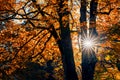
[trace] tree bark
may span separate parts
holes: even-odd
[[[95,51],[94,50],[90,51],[89,52],[82,48],[82,80],[93,80],[94,73],[95,65],[97,61],[95,54]],[[97,5],[95,1],[96,0],[92,0],[90,4],[90,24],[89,33],[93,36],[97,36],[96,28],[95,27],[96,17],[95,12],[97,9]],[[84,39],[86,35],[87,37],[87,33],[86,18],[86,2],[87,4],[86,0],[81,0],[81,4],[80,13],[81,13],[80,22],[82,24],[81,29],[81,38],[83,41],[83,37]],[[94,23],[94,28],[93,26]],[[83,45],[83,42],[82,43]]]
[[[70,33],[69,22],[69,13],[70,12],[66,11],[68,9],[68,5],[67,7],[64,3],[65,0],[60,0],[59,4],[59,8],[58,12],[59,18],[60,32],[60,39],[59,36],[58,37],[57,33],[54,27],[53,28],[51,32],[56,40],[57,43],[61,53],[63,65],[64,71],[64,76],[65,74],[64,79],[65,80],[78,80],[77,72],[76,72],[74,60],[72,45]],[[62,20],[63,17],[66,17],[66,20]],[[63,9],[64,7],[65,9],[64,11]]]
[[[58,36],[56,31],[53,25],[52,30],[53,31],[50,31],[53,36],[55,39],[57,43],[61,53],[63,65],[64,70],[65,80],[78,80],[77,74],[75,68],[74,58],[73,55],[72,44],[70,36],[69,24],[67,27],[62,29],[61,34],[61,38],[63,39],[59,39],[59,36]]]
[[[72,44],[70,34],[69,24],[68,22],[68,26],[63,28],[61,31],[61,41],[60,46],[62,46],[61,52],[62,52],[61,56],[62,54],[62,59],[65,73],[65,80],[78,80],[77,74],[75,68],[74,58],[73,55]]]

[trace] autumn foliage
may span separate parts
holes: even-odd
[[[61,53],[61,49],[59,43],[63,39],[68,37],[60,34],[64,34],[66,35],[68,27],[69,25],[70,37],[71,41],[72,39],[72,46],[76,71],[78,75],[78,78],[81,79],[81,55],[80,34],[80,25],[82,25],[79,20],[80,16],[80,10],[81,6],[79,0],[39,0],[21,0],[17,2],[14,0],[0,0],[0,79],[3,80],[64,80],[64,76],[65,76],[63,57],[61,56],[65,55]],[[96,17],[97,15],[96,24],[96,28],[98,32],[99,39],[99,43],[97,47],[98,49],[96,54],[98,61],[96,65],[94,77],[94,80],[119,80],[120,78],[120,43],[120,9],[119,4],[120,6],[120,1],[118,0],[95,0],[99,2],[98,3]],[[68,47],[69,46],[65,46],[64,48]]]

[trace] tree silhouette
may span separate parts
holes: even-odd
[[[83,39],[87,37],[86,36],[90,35],[91,37],[95,36],[93,37],[97,37],[98,33],[97,35],[96,28],[96,19],[97,5],[97,1],[93,0],[90,2],[90,24],[89,22],[90,25],[89,30],[89,34],[87,34],[87,23],[86,25],[87,21],[86,20],[87,16],[86,18],[87,6],[87,1],[86,0],[82,0],[81,3],[80,13],[81,13],[80,21],[82,25],[81,28],[81,40],[85,40]],[[82,80],[93,80],[94,71],[96,62],[97,62],[97,58],[96,57],[95,52],[92,48],[91,50],[85,49],[82,48]],[[84,41],[81,43],[84,44]],[[84,47],[83,45],[82,47]]]

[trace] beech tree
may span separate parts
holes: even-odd
[[[16,0],[18,1],[12,0],[0,0],[0,79],[13,80],[15,79],[20,80],[29,80],[33,79],[40,80],[79,80],[93,80],[93,79],[97,80],[101,79],[105,80],[109,77],[113,79],[119,79],[119,72],[120,67],[119,52],[119,18],[119,1],[115,0],[87,0],[89,1],[83,0],[69,0],[71,1],[65,0]],[[89,43],[84,43],[87,39],[91,41],[95,44],[93,47],[88,47]],[[100,44],[98,44],[98,37],[99,39]],[[95,51],[96,48],[97,54]],[[81,40],[80,38],[81,35]],[[81,76],[82,73],[82,78]]]
[[[82,35],[81,39],[84,40],[85,40],[84,38],[88,35],[87,32],[87,19],[88,15],[87,17],[86,13],[89,13],[90,18],[89,19],[89,31],[88,29],[90,37],[90,38],[92,37],[96,38],[95,40],[92,41],[96,42],[97,38],[98,35],[98,37],[100,41],[97,41],[98,46],[101,47],[99,46],[103,44],[99,43],[103,40],[100,39],[104,37],[100,37],[102,32],[100,32],[97,33],[96,28],[96,27],[99,28],[100,26],[97,24],[101,24],[100,23],[96,23],[96,21],[99,21],[99,19],[103,18],[99,15],[104,15],[104,17],[107,16],[107,19],[108,20],[111,20],[110,22],[112,22],[112,20],[111,19],[108,19],[108,15],[109,17],[112,16],[110,17],[114,16],[109,14],[113,13],[111,12],[114,11],[115,7],[113,9],[113,4],[116,5],[116,10],[120,10],[119,9],[116,3],[119,3],[116,1],[106,1],[92,0],[90,1],[90,5],[89,9],[91,10],[87,11],[87,7],[89,3],[89,1],[82,0],[81,3],[80,13],[81,13],[80,21],[81,23],[81,37]],[[85,51],[84,46],[85,45],[81,46],[83,47],[82,50],[83,48],[82,53],[82,79],[85,80],[93,80],[93,76],[95,71],[94,72],[95,68],[95,65],[97,61],[97,57],[96,56],[98,52],[99,54],[99,49],[97,53],[95,53],[95,49],[93,49],[89,52],[90,51]],[[114,24],[115,23],[110,23],[109,25],[105,24],[106,23],[104,20],[107,20],[105,19],[106,18],[102,19],[103,21],[102,21],[100,22],[105,22],[104,24],[109,27],[110,29],[110,24]],[[112,64],[106,61],[105,63],[110,65],[113,66]],[[108,43],[110,46],[110,42],[106,41],[107,42],[109,42],[105,45],[108,46]],[[114,22],[119,24],[119,22],[117,21]],[[102,26],[101,27],[104,27],[105,29],[105,26]],[[98,31],[100,30],[102,29],[98,29]],[[99,61],[102,62],[103,61],[104,63],[103,59],[102,61]],[[98,34],[98,33],[99,33],[99,37]],[[85,43],[81,43],[83,44]],[[119,63],[118,61],[117,63]],[[103,63],[99,63],[101,64]],[[106,4],[103,4],[104,3]],[[99,18],[96,18],[97,17]],[[107,33],[106,34],[107,36]],[[103,49],[103,46],[102,47]],[[99,56],[100,58],[100,55]]]
[[[3,31],[3,33],[5,33],[10,34],[7,36],[11,36],[10,42],[8,39],[10,45],[6,48],[10,48],[7,51],[12,53],[11,57],[7,55],[9,58],[5,60],[3,59],[2,63],[5,64],[12,62],[15,62],[19,60],[20,63],[21,61],[21,59],[25,59],[26,58],[25,62],[30,60],[44,53],[44,51],[47,46],[47,44],[53,36],[58,45],[59,51],[60,49],[62,59],[65,76],[65,79],[68,80],[77,80],[77,74],[75,70],[74,58],[73,56],[72,45],[70,36],[69,21],[69,16],[70,12],[68,8],[68,2],[67,0],[63,0],[55,1],[57,0],[47,1],[43,2],[45,3],[39,2],[38,2],[35,0],[29,0],[27,1],[19,2],[20,6],[16,4],[15,10],[9,12],[12,14],[8,14],[11,16],[6,16],[2,17],[1,15],[1,21],[6,21],[4,20],[11,21],[13,18],[14,21],[19,20],[18,24],[19,23],[21,19],[22,26],[23,24],[25,28],[24,34],[17,32],[20,31],[19,29],[21,29],[19,26],[14,34],[11,30],[11,33],[8,33]],[[23,44],[19,42],[14,44],[13,35],[12,37],[11,34],[15,35],[15,39],[18,33],[21,38],[22,38],[21,42],[25,43]],[[4,10],[0,12],[2,12],[5,14],[7,14]],[[29,32],[30,32],[30,34],[28,33],[28,35],[25,33]],[[32,34],[31,34],[31,30],[34,33]],[[34,36],[30,38],[27,38],[27,37]],[[33,40],[37,40],[37,43]],[[25,54],[25,56],[22,56],[22,54]],[[25,10],[28,8],[29,11]],[[58,25],[58,30],[57,32],[57,27]],[[29,7],[29,6],[31,6],[30,10]],[[9,23],[10,27],[12,26]],[[16,51],[14,51],[15,49],[16,47]],[[14,49],[14,50],[11,49],[15,48]],[[17,65],[20,66],[20,64]],[[12,28],[13,30],[13,25]],[[42,44],[40,43],[43,42]],[[27,44],[30,43],[32,44]],[[34,45],[33,47],[31,46]],[[39,49],[41,50],[36,50]],[[26,54],[29,53],[31,54]],[[57,26],[55,26],[56,24]],[[47,55],[46,53],[45,55]],[[23,21],[25,22],[22,22]],[[35,29],[37,30],[34,30]],[[21,37],[20,35],[21,34]],[[41,46],[38,46],[39,45]]]
[[[97,1],[95,0],[91,0],[90,3],[90,23],[89,23],[90,25],[89,30],[89,34],[87,34],[87,20],[86,22],[87,18],[86,14],[87,10],[87,2],[86,0],[82,0],[81,3],[80,13],[81,13],[80,21],[82,26],[81,27],[81,39],[83,40],[82,43],[83,45],[84,43],[85,38],[90,37],[88,38],[94,39],[91,37],[97,38],[98,34],[96,30],[96,19],[97,5]],[[82,47],[82,80],[86,80],[90,79],[88,80],[93,80],[94,71],[96,62],[97,62],[97,58],[96,57],[95,52],[92,47],[94,46],[88,47],[86,47],[84,44]],[[86,45],[88,46],[92,44],[92,43],[88,44]],[[89,49],[87,49],[87,48],[91,48]],[[86,48],[85,50],[84,48],[85,48]]]

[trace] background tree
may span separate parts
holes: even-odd
[[[96,19],[97,5],[97,1],[93,0],[90,1],[90,23],[89,23],[90,25],[89,30],[89,34],[86,32],[88,32],[87,29],[88,28],[87,25],[87,14],[86,16],[87,12],[87,6],[88,2],[86,0],[82,0],[81,3],[80,13],[81,13],[80,21],[81,25],[81,36],[82,44],[81,42],[82,46],[82,80],[86,80],[90,79],[88,80],[93,80],[94,71],[96,62],[97,62],[97,59],[96,58],[94,49],[91,47],[95,47],[94,46],[88,47],[86,47],[90,45],[93,43],[87,44],[87,46],[83,45],[86,43],[84,41],[89,38],[91,38],[90,40],[98,37],[96,36],[98,35],[96,31]],[[95,39],[94,42],[96,42]]]

